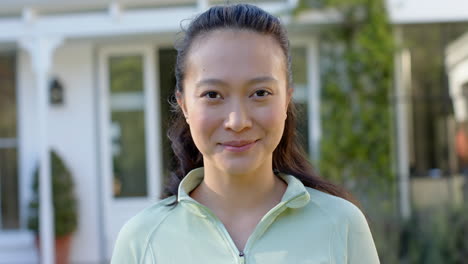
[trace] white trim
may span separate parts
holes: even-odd
[[[145,83],[148,85],[145,91],[146,107],[146,116],[145,123],[148,129],[146,134],[147,150],[147,161],[148,171],[150,176],[148,180],[148,185],[154,187],[149,190],[150,197],[161,197],[162,173],[162,161],[161,148],[157,147],[162,145],[161,138],[161,117],[159,109],[161,109],[160,102],[159,55],[155,52],[158,47],[150,46],[146,52],[145,69]]]
[[[315,161],[319,161],[320,151],[321,128],[320,95],[320,76],[319,53],[319,44],[318,37],[312,35],[305,37],[291,37],[291,47],[295,47],[304,48],[306,51],[306,67],[307,71],[306,73],[307,81],[306,85],[307,91],[307,113],[309,118],[308,127],[309,134],[307,135],[309,144],[307,147],[311,157]]]
[[[17,138],[0,138],[0,149],[13,148],[17,148],[18,146],[18,142]]]
[[[107,227],[109,212],[109,208],[110,199],[108,194],[112,192],[110,187],[112,183],[109,176],[111,173],[110,169],[112,166],[110,159],[108,157],[108,153],[111,153],[110,143],[108,142],[109,138],[102,135],[109,135],[110,131],[107,123],[110,119],[110,115],[108,110],[109,102],[107,94],[107,88],[109,85],[108,79],[107,62],[106,63],[107,58],[104,53],[99,53],[98,77],[99,81],[98,89],[99,93],[100,103],[98,107],[99,109],[99,137],[100,149],[101,173],[100,172],[102,184],[101,182],[103,205],[103,223],[105,224],[102,228],[104,229],[105,239],[104,238],[105,246],[104,244],[105,251],[104,255],[107,257],[108,246]]]
[[[144,98],[145,100],[145,96],[144,92],[122,92],[116,95],[112,95],[110,99],[110,104],[111,108],[115,111],[127,111],[144,110],[145,103]]]
[[[122,5],[119,3],[114,2],[110,4],[108,10],[109,14],[112,18],[114,21],[118,21],[121,19],[122,15]]]
[[[295,8],[297,5],[299,1],[300,0],[288,0],[288,6],[291,8]]]
[[[315,25],[336,24],[343,23],[344,19],[345,19],[343,13],[336,9],[332,8],[325,9],[317,10],[312,9],[301,12],[297,15],[294,19],[295,24],[304,25]]]

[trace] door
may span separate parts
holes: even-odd
[[[144,208],[157,201],[160,196],[161,184],[160,176],[161,168],[161,159],[156,147],[160,145],[160,130],[156,124],[160,124],[159,117],[156,111],[159,107],[159,97],[155,83],[156,74],[155,63],[155,56],[153,48],[145,45],[131,46],[126,45],[121,47],[103,47],[99,53],[99,103],[100,109],[99,127],[101,158],[101,176],[103,208],[103,228],[106,256],[109,260],[119,231],[125,222]]]

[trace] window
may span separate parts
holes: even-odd
[[[0,53],[0,230],[19,229],[19,205],[18,178],[17,127],[16,90],[15,77],[16,79],[16,58],[15,54],[9,53]]]
[[[172,150],[170,141],[167,135],[168,128],[173,116],[169,102],[170,98],[174,95],[174,91],[176,83],[174,70],[175,66],[177,53],[175,49],[171,48],[160,48],[158,52],[159,75],[160,81],[159,85],[160,89],[160,98],[161,100],[160,105],[161,121],[161,127],[162,129],[161,138],[162,145],[161,150],[163,154],[163,175],[164,177],[162,186],[166,186],[168,182],[170,173],[174,168],[175,160],[175,156]]]
[[[448,80],[445,65],[445,50],[450,43],[468,31],[468,23],[445,23],[441,24],[431,24],[409,25],[402,26],[403,38],[404,45],[408,47],[411,55],[411,84],[410,97],[404,99],[409,111],[409,131],[410,171],[412,177],[440,177],[455,174],[460,168],[458,162],[453,162],[456,153],[453,146],[455,138],[455,121],[452,98],[449,93]]]
[[[142,55],[126,55],[122,56],[113,56],[109,57],[110,89],[111,126],[110,128],[112,147],[114,186],[114,197],[143,197],[147,195],[146,147],[145,134],[145,100],[143,70],[143,59]]]
[[[309,127],[308,104],[309,95],[308,94],[307,63],[307,51],[305,47],[294,47],[291,49],[292,65],[292,71],[294,84],[294,91],[293,98],[295,105],[297,109],[297,127],[299,140],[301,146],[303,146],[306,153],[309,153]]]

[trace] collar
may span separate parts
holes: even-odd
[[[201,183],[204,177],[204,168],[200,167],[192,170],[187,174],[179,184],[178,193],[178,202],[182,202],[182,204],[187,205],[191,211],[200,216],[205,217],[205,207],[189,196],[189,193]],[[295,177],[287,174],[279,173],[278,176],[282,178],[287,184],[287,188],[280,202],[284,206],[291,208],[301,208],[308,204],[310,200],[310,195],[301,181]]]

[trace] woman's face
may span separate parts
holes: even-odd
[[[177,94],[178,102],[187,118],[193,140],[195,144],[203,156],[204,165],[231,174],[244,174],[264,166],[271,168],[272,164],[272,153],[279,143],[283,133],[287,110],[287,106],[291,97],[292,90],[287,87],[285,58],[279,45],[272,37],[249,31],[229,30],[216,30],[194,41],[187,57],[183,94]]]

